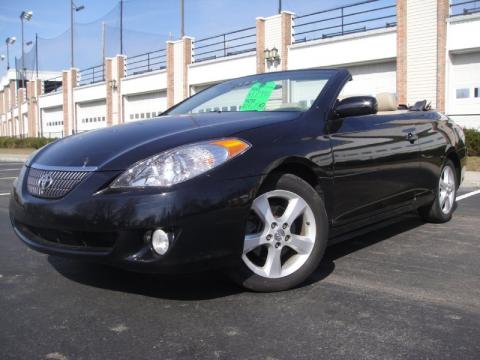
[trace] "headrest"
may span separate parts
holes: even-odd
[[[393,111],[397,110],[397,101],[396,94],[392,93],[380,93],[375,97],[377,98],[378,106],[378,110],[379,112],[388,111]]]

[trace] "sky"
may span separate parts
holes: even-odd
[[[70,0],[0,0],[0,54],[6,54],[5,39],[9,36],[15,36],[17,41],[10,49],[10,66],[14,67],[14,56],[21,57],[21,24],[19,16],[22,10],[33,10],[33,19],[25,25],[25,42],[35,39],[35,33],[39,36],[38,47],[40,68],[51,68],[57,70],[68,67],[70,59],[69,41],[70,37],[68,30],[70,26]],[[124,32],[125,46],[130,54],[164,48],[166,39],[178,38],[180,26],[180,0],[125,0],[123,6]],[[187,35],[199,38],[255,25],[255,18],[259,16],[268,16],[276,14],[278,7],[278,0],[185,0],[185,31]],[[105,48],[109,56],[118,52],[120,0],[76,0],[76,5],[84,5],[85,9],[75,13],[75,37],[76,41],[75,52],[76,66],[80,68],[95,65],[101,62],[103,49],[102,30],[104,30]],[[283,0],[283,9],[292,11],[299,15],[357,2],[360,0]],[[0,62],[0,76],[4,74],[7,63],[6,59]],[[26,46],[27,53],[31,50],[31,46]],[[28,54],[25,60],[29,63]]]

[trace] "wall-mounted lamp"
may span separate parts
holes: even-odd
[[[108,82],[108,86],[113,90],[117,88],[116,80],[114,78],[113,80],[109,80]]]
[[[271,48],[273,49],[268,49],[268,48],[264,50],[265,58],[265,59],[269,65],[277,64],[280,63],[280,57],[278,49],[275,47]]]

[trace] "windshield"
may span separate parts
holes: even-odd
[[[211,87],[188,99],[170,111],[169,114],[194,114],[210,112],[232,112],[253,111],[257,112],[278,111],[291,111],[304,112],[310,108],[332,75],[332,71],[317,71],[309,71],[287,72],[257,75],[228,81]]]

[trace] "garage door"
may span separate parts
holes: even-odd
[[[76,105],[77,131],[82,132],[106,127],[106,104],[105,100],[99,100],[95,101],[78,103]]]
[[[42,108],[41,110],[42,132],[44,137],[62,137],[64,128],[63,123],[63,106],[55,106],[57,107]]]
[[[341,95],[371,95],[375,96],[376,94],[385,92],[390,93],[396,93],[396,61],[389,62],[346,67],[352,75],[353,80],[346,85]]]
[[[129,122],[152,118],[157,116],[167,109],[167,99],[165,91],[161,91],[157,92],[145,93],[144,94],[124,96],[124,116],[125,122]]]
[[[462,54],[452,54],[449,86],[447,90],[447,113],[450,115],[462,126],[480,128],[480,52],[473,52]]]

